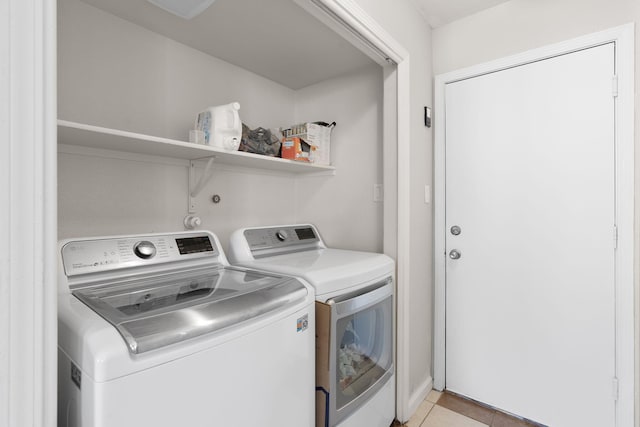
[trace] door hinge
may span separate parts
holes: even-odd
[[[613,230],[614,250],[615,249],[617,249],[618,245],[618,230],[617,225],[614,225]]]
[[[616,75],[614,75],[612,79],[612,94],[614,98],[618,96],[618,76]]]
[[[613,377],[612,382],[612,392],[614,400],[618,401],[619,391],[619,381],[617,377]]]

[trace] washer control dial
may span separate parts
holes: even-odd
[[[287,239],[288,235],[286,231],[284,230],[278,230],[276,233],[276,237],[279,241],[283,242]]]
[[[152,242],[148,241],[139,241],[134,245],[133,249],[136,256],[143,259],[150,259],[156,255],[156,247]]]

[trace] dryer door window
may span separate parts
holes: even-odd
[[[335,366],[335,399],[334,406],[338,420],[344,419],[381,387],[385,384],[393,369],[392,314],[393,297],[390,293],[377,301],[367,304],[362,302],[362,298],[369,298],[374,291],[349,300],[336,304],[335,339]],[[350,305],[355,311],[344,313],[344,305]]]

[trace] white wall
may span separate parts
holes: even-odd
[[[396,1],[370,0],[357,0],[357,3],[409,52],[410,59],[411,123],[410,133],[411,141],[411,164],[403,167],[410,167],[411,181],[410,197],[411,201],[411,245],[409,278],[410,318],[409,343],[410,405],[419,404],[431,386],[432,358],[433,302],[432,204],[425,204],[425,185],[432,185],[432,132],[423,125],[423,106],[432,106],[432,97],[431,30],[411,0]]]
[[[337,169],[336,176],[330,179],[323,177],[301,177],[297,182],[296,217],[312,222],[319,227],[327,244],[334,247],[382,252],[382,202],[373,202],[373,184],[382,183],[382,95],[383,86],[381,67],[374,65],[358,72],[310,86],[296,92],[296,122],[315,121],[319,119],[338,123],[331,134],[336,142],[331,146],[332,163]],[[349,227],[334,227],[341,223],[348,223]],[[355,209],[348,208],[355,205]]]
[[[635,55],[637,71],[640,57],[640,3],[636,0],[561,0],[549,1],[511,0],[511,1],[444,26],[433,31],[433,53],[435,74],[439,74],[525,51],[531,49],[632,22],[636,24]],[[635,116],[636,137],[635,145],[636,183],[640,174],[640,151],[639,147],[640,109],[636,107]],[[640,203],[640,194],[636,194],[635,265],[639,265],[638,248],[639,235],[638,218]],[[638,299],[640,295],[638,283],[638,270],[636,267],[636,319],[638,319]],[[640,73],[636,72],[635,82],[636,88],[640,87]],[[636,411],[636,426],[640,425],[640,411]],[[636,391],[636,408],[640,408],[640,402]],[[638,357],[638,340],[636,346],[636,357]],[[636,185],[636,192],[640,191],[640,186]],[[638,379],[636,378],[636,390],[638,390]],[[640,371],[637,367],[636,377]],[[636,332],[640,329],[636,324]]]
[[[290,125],[294,109],[294,91],[255,74],[203,53],[130,23],[77,0],[60,0],[59,5],[58,33],[59,37],[59,118],[79,122],[177,139],[186,140],[198,112],[207,107],[237,101],[241,104],[241,118],[251,127],[268,125],[275,127]]]
[[[202,228],[214,230],[225,247],[230,233],[238,227],[298,222],[316,222],[330,244],[347,248],[375,251],[381,249],[382,233],[381,206],[372,202],[372,185],[380,180],[382,78],[378,65],[297,92],[250,72],[180,44],[76,0],[61,0],[59,14],[59,117],[63,119],[183,140],[187,139],[188,132],[198,111],[208,106],[239,100],[241,119],[252,128],[289,126],[299,119],[339,123],[334,132],[333,157],[338,170],[336,176],[300,177],[290,174],[214,165],[214,176],[197,198],[197,212],[203,220]],[[183,230],[182,220],[187,211],[188,163],[182,160],[145,157],[129,154],[71,149],[59,154],[59,237],[174,231]],[[210,199],[213,194],[221,195],[222,202],[214,205]],[[344,212],[354,213],[354,221],[345,221]]]
[[[433,66],[435,75],[561,41],[631,22],[640,22],[640,3],[635,0],[544,0],[540,1],[513,0],[433,30]],[[636,38],[636,52],[640,52],[640,44]]]

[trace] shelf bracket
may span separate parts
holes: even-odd
[[[195,199],[207,183],[211,180],[213,173],[212,167],[215,157],[210,157],[200,178],[196,181],[196,160],[190,160],[189,169],[189,180],[188,184],[189,188],[188,207],[188,213],[193,214],[196,212]]]

